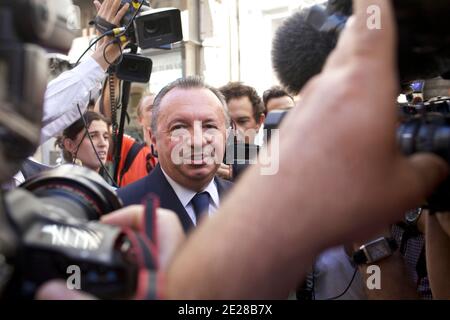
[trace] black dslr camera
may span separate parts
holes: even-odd
[[[79,281],[79,289],[92,293],[101,298],[125,298],[134,296],[138,288],[142,288],[148,297],[154,297],[155,288],[139,279],[141,272],[151,276],[158,264],[151,252],[155,252],[153,234],[149,232],[150,237],[121,228],[101,224],[96,221],[103,215],[121,207],[121,203],[112,189],[95,173],[81,167],[63,166],[55,170],[47,172],[28,181],[20,188],[6,193],[0,190],[0,298],[32,298],[40,285],[51,279],[68,279],[71,268],[79,269],[78,281],[74,278],[75,289]],[[47,80],[47,62],[44,51],[41,46],[67,52],[70,48],[74,35],[64,22],[68,17],[57,8],[67,8],[72,4],[71,0],[48,1],[44,0],[12,0],[0,2],[0,23],[2,27],[0,47],[0,161],[0,184],[4,183],[11,179],[25,159],[34,153],[39,143],[43,101]],[[155,220],[146,218],[146,231],[153,230]],[[153,216],[154,212],[151,200],[149,214]]]

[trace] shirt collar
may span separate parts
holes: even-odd
[[[185,187],[181,185],[175,181],[164,171],[162,167],[161,168],[164,175],[176,194],[184,208],[188,206],[193,197],[198,193]],[[208,192],[212,201],[213,205],[218,209],[219,203],[219,196],[216,184],[213,178],[207,186],[202,192]]]

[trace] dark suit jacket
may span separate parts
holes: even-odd
[[[154,194],[158,196],[160,201],[160,207],[174,211],[178,216],[185,232],[186,233],[194,227],[194,225],[188,214],[178,198],[175,192],[164,175],[159,164],[158,164],[149,175],[123,188],[117,190],[118,194],[125,206],[136,204],[141,204],[149,194]],[[215,180],[218,191],[219,197],[221,200],[233,184],[216,176]]]

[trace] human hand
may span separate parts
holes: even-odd
[[[102,4],[99,0],[95,0],[94,4],[97,10],[97,16],[102,18],[108,22],[114,25],[119,26],[122,19],[126,13],[130,5],[127,3],[121,8],[119,9],[122,0],[104,0]],[[105,70],[109,67],[109,63],[114,61],[120,56],[121,52],[121,48],[127,44],[115,44],[107,45],[116,39],[113,37],[108,36],[101,40],[92,56],[99,64]]]
[[[407,210],[418,207],[448,173],[447,163],[433,154],[417,154],[407,158],[400,152],[396,141],[398,80],[397,70],[396,30],[392,0],[354,0],[355,14],[348,22],[335,51],[331,55],[322,73],[310,82],[301,93],[301,105],[291,110],[279,130],[279,172],[274,176],[262,176],[262,163],[270,163],[270,159],[264,149],[260,153],[262,158],[257,165],[252,166],[223,202],[216,215],[197,228],[169,268],[166,287],[168,297],[176,299],[216,299],[283,298],[306,271],[314,257],[326,248],[360,239],[382,227],[400,220]],[[368,29],[367,21],[372,18],[367,12],[371,6],[376,6],[380,14],[381,30]]]
[[[437,213],[436,214],[436,218],[443,232],[445,232],[450,239],[450,212],[439,212]]]
[[[222,163],[219,168],[217,172],[217,174],[220,178],[231,181],[233,177],[232,174],[232,166],[227,164]]]
[[[159,255],[159,270],[164,271],[179,248],[184,241],[184,233],[180,223],[176,214],[169,210],[158,208],[157,213],[158,247]],[[46,283],[40,287],[36,294],[36,299],[41,300],[92,300],[97,298],[87,293],[79,290],[70,290],[64,280],[53,280]],[[101,222],[107,224],[130,228],[136,231],[142,230],[142,223],[145,212],[143,206],[130,206],[101,217]]]
[[[159,257],[159,266],[160,270],[165,270],[181,245],[185,240],[185,236],[180,221],[175,213],[167,209],[157,208],[157,230]],[[107,224],[131,228],[136,231],[142,231],[142,223],[145,212],[142,206],[138,205],[127,207],[102,217],[100,222]]]
[[[447,164],[435,155],[422,154],[406,157],[400,153],[396,140],[397,118],[396,100],[399,92],[394,15],[391,2],[386,0],[370,1],[354,1],[355,15],[349,20],[335,51],[330,56],[322,73],[311,81],[302,92],[302,108],[294,108],[280,130],[290,135],[282,138],[280,153],[292,153],[294,145],[301,146],[295,154],[280,163],[281,171],[288,172],[298,168],[298,159],[302,158],[306,173],[300,180],[308,185],[308,198],[319,201],[326,195],[327,208],[333,208],[340,225],[346,225],[339,237],[348,237],[353,226],[375,227],[396,221],[406,210],[421,204],[448,172]],[[366,10],[373,5],[381,9],[381,30],[371,30],[366,23],[370,17]],[[337,230],[333,224],[329,224],[331,233]]]
[[[450,262],[450,213],[446,212],[444,213],[437,213],[433,215],[428,214],[426,217],[425,250],[426,256],[426,261],[428,276],[434,299],[450,299],[450,282],[449,278]]]

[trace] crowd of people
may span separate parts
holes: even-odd
[[[245,83],[231,82],[219,88],[211,87],[199,77],[176,78],[158,93],[145,93],[136,108],[144,139],[139,141],[125,135],[121,151],[118,181],[111,181],[108,163],[113,162],[114,146],[111,133],[110,95],[106,89],[93,110],[87,110],[90,91],[102,86],[109,61],[117,59],[122,52],[115,46],[107,46],[108,38],[103,40],[92,55],[48,84],[45,100],[41,143],[56,136],[66,162],[86,167],[99,173],[117,189],[117,193],[126,208],[103,218],[103,222],[140,228],[135,224],[144,213],[142,206],[149,194],[157,195],[161,210],[159,216],[161,263],[160,272],[165,274],[164,297],[172,299],[287,298],[293,295],[300,299],[450,299],[450,226],[448,213],[436,213],[421,209],[427,196],[446,178],[448,171],[446,162],[432,154],[402,155],[396,145],[395,132],[397,126],[396,101],[400,92],[397,74],[395,27],[391,2],[387,0],[354,1],[355,12],[321,74],[310,81],[306,88],[293,96],[277,85],[260,94]],[[264,140],[264,125],[267,115],[275,110],[288,112],[278,131],[279,169],[275,175],[263,175],[264,153],[235,180],[235,167],[225,161],[229,142],[257,146],[257,150],[267,148],[270,142]],[[44,299],[75,298],[93,298],[82,292],[69,291],[61,281],[43,285],[37,297]],[[95,1],[99,16],[117,25],[126,11],[118,9],[120,0]],[[375,31],[365,28],[366,8],[374,3],[381,8],[383,29]],[[381,269],[381,285],[376,288],[367,287],[373,264]]]

